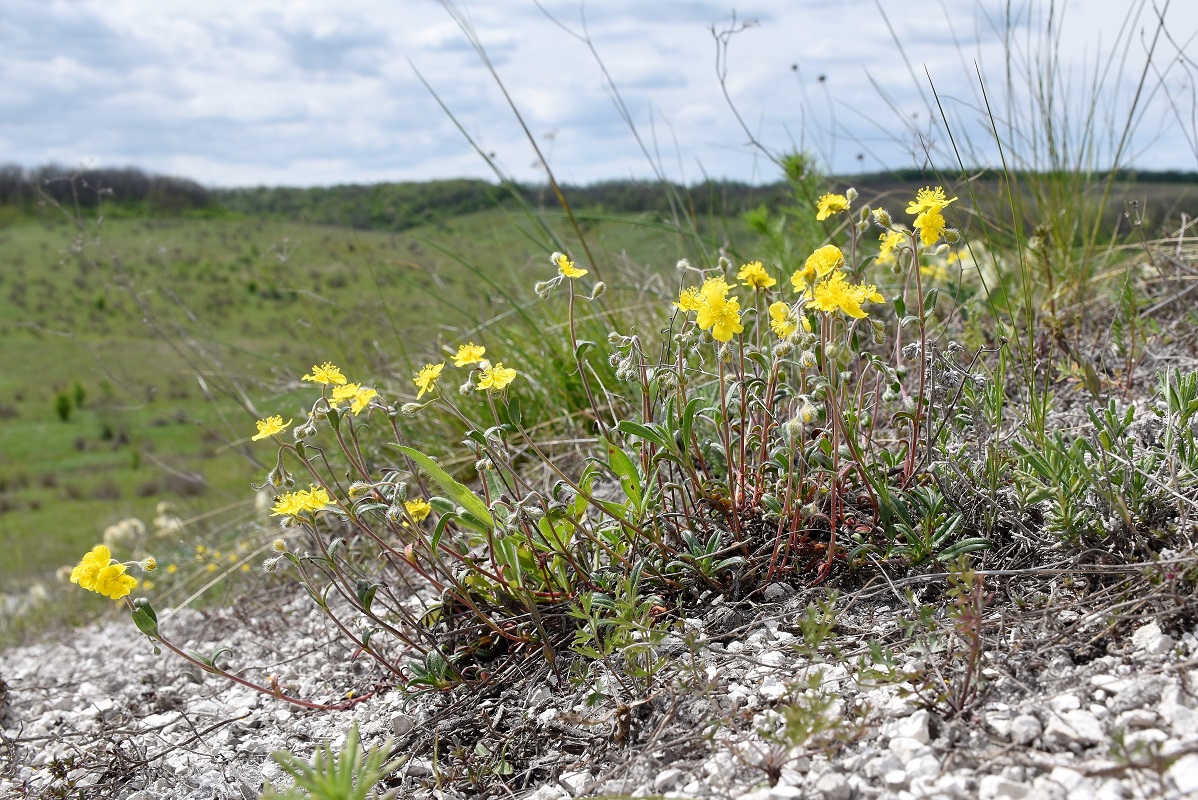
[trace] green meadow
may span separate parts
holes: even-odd
[[[0,591],[16,591],[77,560],[107,526],[129,516],[149,521],[162,500],[174,503],[195,540],[252,515],[252,482],[262,482],[262,450],[247,447],[255,418],[284,405],[311,363],[330,360],[411,393],[412,364],[434,354],[438,343],[513,311],[508,297],[530,297],[548,251],[520,213],[496,210],[465,214],[398,233],[245,218],[119,218],[83,222],[24,220],[0,229],[0,325],[7,367],[0,376],[0,541],[7,556],[0,563]],[[582,218],[589,242],[606,261],[623,261],[673,282],[678,240],[661,236],[661,224],[650,214],[607,215]],[[736,222],[718,233],[744,239],[744,227]],[[59,415],[60,396],[70,401],[66,420]]]

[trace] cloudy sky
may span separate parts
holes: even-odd
[[[750,134],[772,153],[804,146],[837,172],[917,166],[931,149],[938,163],[951,163],[949,143],[930,105],[929,74],[971,164],[993,157],[994,147],[982,126],[975,61],[1013,150],[1032,155],[1040,121],[1025,75],[1030,63],[1056,50],[1060,83],[1052,98],[1072,152],[1108,164],[1155,35],[1157,12],[1141,0],[1079,0],[1054,5],[1056,48],[1045,47],[1049,0],[1013,0],[1016,18],[1004,22],[1005,0],[747,0],[735,6],[736,23],[752,23],[727,39],[725,85],[747,132],[722,95],[714,34],[733,25],[733,4],[703,0],[520,0],[458,0],[456,17],[438,0],[0,0],[0,162],[127,165],[194,178],[207,185],[308,185],[493,175],[421,79],[421,75],[465,131],[506,173],[524,181],[538,178],[537,158],[469,39],[472,28],[560,180],[571,182],[663,174],[690,183],[708,176],[754,181],[774,181],[778,171],[749,141]],[[1193,82],[1198,75],[1198,1],[1172,0],[1165,12],[1169,37],[1161,36],[1125,159],[1143,168],[1198,169]],[[615,105],[604,67],[620,93],[640,143]],[[1004,49],[1012,53],[1016,92],[1006,91]],[[1098,136],[1088,143],[1079,136],[1091,114]]]

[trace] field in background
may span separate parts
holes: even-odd
[[[286,397],[277,397],[316,361],[334,360],[355,374],[411,391],[412,363],[430,356],[429,344],[512,310],[499,289],[533,300],[532,284],[543,274],[546,255],[519,214],[496,211],[470,214],[398,234],[247,219],[108,219],[98,229],[89,222],[83,251],[72,245],[76,230],[66,222],[23,222],[0,229],[0,334],[5,340],[6,367],[0,375],[0,543],[7,555],[0,563],[0,591],[17,591],[33,580],[45,580],[97,540],[105,527],[131,515],[149,522],[159,501],[171,501],[184,519],[203,519],[187,532],[193,536],[252,514],[251,481],[260,482],[266,469],[247,446],[257,408],[286,408]],[[624,259],[651,271],[672,272],[678,251],[646,215],[583,221],[593,248],[608,263]],[[258,389],[252,397],[220,395],[221,376]],[[223,376],[205,374],[212,364],[196,362],[194,348],[203,351],[222,367]],[[486,265],[490,286],[463,263]],[[65,422],[58,414],[60,396],[72,406]]]

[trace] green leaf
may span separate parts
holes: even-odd
[[[639,472],[633,460],[615,444],[608,442],[607,447],[610,467],[619,480],[623,491],[635,508],[640,509],[642,504],[643,496]]]
[[[508,418],[512,424],[518,428],[523,427],[522,408],[519,396],[515,395],[511,395],[507,400],[505,405]]]
[[[365,610],[369,611],[373,602],[375,596],[381,584],[364,581],[357,582],[357,596],[361,605]]]
[[[990,540],[978,537],[963,540],[951,546],[940,552],[937,556],[937,560],[942,561],[949,561],[964,553],[988,549],[992,546]]]
[[[407,456],[421,468],[449,495],[451,499],[466,510],[472,517],[493,527],[494,520],[486,504],[467,487],[454,479],[429,457],[410,447],[396,444],[389,444]]]
[[[687,403],[683,412],[682,423],[682,430],[684,445],[684,452],[688,452],[692,436],[694,420],[699,409],[701,402],[701,398],[694,398]]]
[[[576,361],[581,362],[583,356],[587,350],[594,348],[597,346],[595,342],[587,340],[579,340],[574,355]]]
[[[139,630],[148,637],[160,638],[159,633],[157,616],[149,601],[144,598],[137,598],[133,602],[132,618]]]
[[[668,448],[669,446],[666,438],[657,426],[652,428],[648,426],[628,420],[622,420],[618,423],[617,427],[621,432],[639,437],[645,440],[656,444],[663,448]]]

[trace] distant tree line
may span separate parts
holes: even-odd
[[[498,207],[518,208],[522,201],[534,208],[551,210],[559,207],[556,196],[548,186],[509,185],[500,186],[480,180],[460,179],[409,183],[387,183],[310,188],[265,187],[213,190],[213,196],[229,211],[250,216],[263,216],[367,229],[402,230],[462,214]],[[699,214],[737,214],[783,195],[783,184],[762,187],[738,182],[710,182],[689,187],[634,180],[622,180],[561,187],[574,211],[669,214],[672,200],[680,212]]]
[[[147,173],[136,167],[113,168],[71,169],[54,164],[27,169],[15,164],[0,165],[0,204],[29,214],[45,201],[50,200],[68,207],[95,208],[100,202],[153,215],[168,216],[212,207],[213,199],[209,190],[193,180]]]
[[[212,190],[215,198],[228,211],[246,216],[279,218],[309,223],[343,226],[363,229],[402,230],[457,215],[494,207],[504,201],[509,194],[501,187],[479,180],[458,179],[422,182],[358,184],[305,188],[283,187],[261,187]]]
[[[498,207],[515,209],[524,204],[549,211],[559,207],[555,194],[547,185],[500,185],[473,179],[344,185],[311,188],[263,187],[226,189],[206,188],[189,179],[151,174],[134,167],[72,170],[58,165],[25,168],[12,164],[0,166],[0,211],[6,207],[22,215],[38,214],[47,198],[68,207],[93,208],[99,203],[128,215],[171,216],[193,213],[245,215],[366,229],[398,231],[464,214]],[[758,185],[732,181],[707,181],[690,186],[629,179],[561,187],[572,208],[579,213],[644,213],[657,215],[734,216],[759,207],[786,203],[791,195],[786,182]],[[936,183],[935,174],[915,169],[829,178],[826,185],[840,188],[853,185],[863,192]],[[1177,171],[1137,172],[1128,170],[1117,173],[1117,180],[1141,183],[1198,184],[1198,173]],[[982,179],[998,179],[1000,173],[984,172]]]

